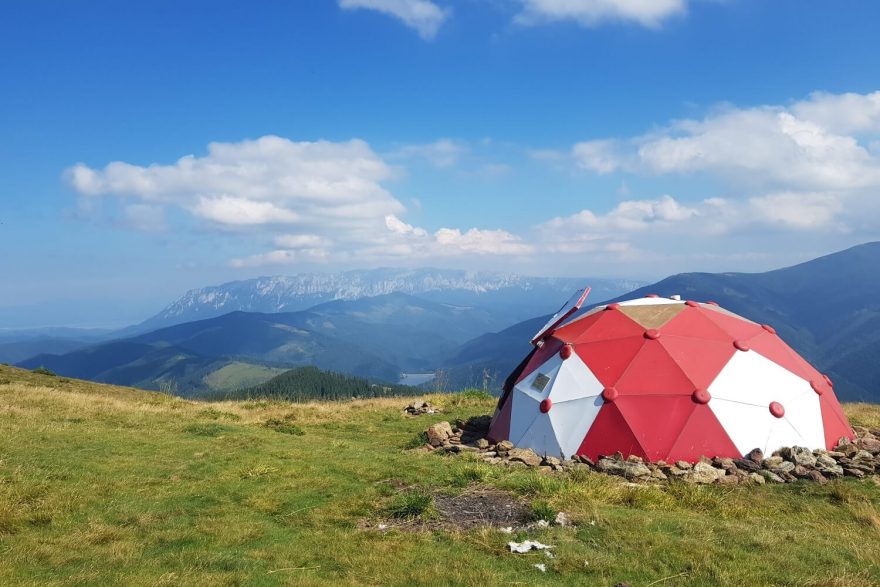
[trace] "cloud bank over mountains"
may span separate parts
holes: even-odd
[[[137,165],[115,161],[98,170],[80,163],[66,170],[66,179],[83,201],[95,202],[108,197],[121,205],[125,225],[144,230],[163,230],[168,210],[186,213],[194,230],[212,229],[263,247],[264,251],[228,259],[234,268],[303,262],[333,264],[371,264],[498,257],[543,263],[550,256],[602,253],[609,262],[623,262],[639,254],[661,254],[684,235],[693,242],[713,242],[758,230],[766,234],[847,233],[880,229],[877,196],[880,185],[880,92],[863,94],[816,93],[792,104],[749,107],[718,106],[701,118],[674,120],[638,136],[592,138],[556,151],[541,150],[535,159],[562,166],[584,181],[585,194],[590,191],[590,176],[652,179],[675,178],[699,183],[708,193],[696,199],[658,191],[625,200],[608,193],[590,199],[597,203],[573,213],[554,216],[551,208],[529,228],[512,231],[486,220],[483,226],[442,226],[430,230],[407,222],[407,208],[389,187],[403,170],[399,164],[416,158],[428,161],[437,173],[454,173],[457,165],[470,154],[466,144],[449,139],[405,147],[391,155],[394,165],[363,140],[299,142],[274,135],[233,143],[210,143],[205,156],[186,155],[172,164]],[[524,156],[535,151],[522,146]]]

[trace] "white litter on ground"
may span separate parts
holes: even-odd
[[[547,545],[536,541],[526,540],[526,541],[519,543],[512,541],[508,543],[511,552],[518,553],[526,553],[532,550],[544,550],[554,548],[552,545]]]
[[[545,564],[539,564],[534,564],[533,566],[542,572],[546,572],[546,568]]]
[[[512,534],[513,532],[513,527],[503,527],[498,529],[503,533],[508,534]]]
[[[540,528],[547,528],[550,526],[550,522],[542,519],[537,521],[533,524],[533,527]]]

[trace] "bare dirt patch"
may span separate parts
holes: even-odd
[[[460,529],[468,529],[480,527],[519,527],[527,522],[531,511],[528,507],[508,493],[495,489],[480,488],[467,491],[461,494],[453,496],[435,496],[435,505],[444,525]]]
[[[523,528],[530,520],[531,508],[508,492],[488,487],[472,487],[457,495],[450,495],[439,493],[422,493],[416,490],[394,484],[400,496],[417,494],[427,498],[428,503],[418,503],[417,498],[402,501],[411,507],[414,515],[405,517],[389,516],[379,520],[365,521],[360,527],[383,530],[395,529],[410,530],[450,530],[457,531],[481,528]]]

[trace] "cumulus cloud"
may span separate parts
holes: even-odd
[[[270,243],[273,250],[231,260],[234,267],[341,261],[369,261],[402,257],[428,258],[480,255],[517,255],[531,250],[515,236],[502,230],[443,228],[430,232],[400,219],[406,208],[382,184],[393,176],[392,168],[363,141],[331,142],[294,142],[274,135],[236,143],[211,143],[205,156],[188,155],[171,164],[138,165],[115,161],[98,170],[80,163],[65,171],[68,182],[80,195],[83,214],[101,207],[93,205],[108,197],[121,202],[124,218],[120,224],[144,230],[163,229],[165,208],[174,207],[186,212],[203,224]]]
[[[633,22],[646,27],[657,28],[668,18],[686,13],[687,0],[520,0],[522,11],[514,18],[518,24],[531,25],[557,21],[572,20],[585,27],[591,27],[610,21]]]
[[[706,174],[718,181],[728,196],[725,221],[730,225],[767,224],[780,228],[796,230],[813,229],[847,230],[846,216],[852,224],[880,187],[880,156],[870,145],[880,131],[880,91],[868,94],[839,94],[815,93],[805,100],[786,106],[767,106],[740,108],[727,105],[700,119],[677,120],[660,129],[635,137],[592,140],[574,144],[569,155],[579,168],[601,175],[616,172],[657,176],[668,175]],[[723,222],[716,208],[712,216],[715,222]]]
[[[344,227],[360,226],[390,213],[401,213],[405,207],[380,184],[392,176],[391,168],[363,141],[331,142],[294,142],[278,136],[265,136],[258,139],[231,143],[210,143],[206,157],[188,155],[169,165],[154,164],[145,166],[115,161],[98,170],[79,163],[65,173],[73,188],[85,197],[113,196],[138,200],[158,205],[175,205],[187,210],[197,217],[221,226],[257,225],[279,223]]]
[[[401,21],[407,26],[417,31],[423,39],[429,40],[435,37],[440,27],[451,15],[451,10],[447,8],[442,8],[429,0],[339,0],[339,6],[344,9],[367,9],[377,11],[393,17]]]

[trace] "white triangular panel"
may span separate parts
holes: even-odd
[[[604,387],[576,353],[572,353],[570,357],[563,361],[549,387],[550,391],[549,396],[554,405],[565,402],[596,396],[602,393]]]
[[[798,398],[783,404],[785,410],[784,419],[789,422],[803,440],[803,443],[798,445],[807,447],[811,449],[825,448],[824,425],[822,417],[819,396],[807,385],[808,390]]]
[[[772,401],[780,402],[783,406],[810,394],[815,395],[808,382],[754,351],[738,351],[724,367],[709,387],[709,392],[713,398],[723,399],[767,408]]]
[[[534,399],[540,401],[548,396],[553,386],[553,383],[563,362],[557,352],[534,370],[526,377],[516,384],[514,389],[528,395]],[[548,380],[541,389],[541,385],[536,386],[536,380],[540,377],[546,377]]]
[[[565,458],[569,457],[575,454],[596,418],[604,402],[600,396],[594,396],[554,404],[548,413],[554,429],[558,443]]]
[[[540,413],[538,407],[540,401],[516,388],[511,392],[511,416],[509,440],[515,445],[518,445],[520,440]]]
[[[731,440],[741,455],[745,455],[753,449],[758,448],[764,451],[773,428],[778,420],[769,412],[769,408],[720,399],[714,396],[708,405]]]
[[[802,436],[797,431],[785,418],[774,418],[776,424],[771,427],[771,431],[763,450],[765,455],[769,455],[776,450],[783,447],[800,446],[805,446],[806,442]]]
[[[552,422],[548,414],[541,413],[536,409],[537,416],[516,445],[522,448],[532,448],[538,455],[560,457],[562,454],[562,450],[558,443]]]

